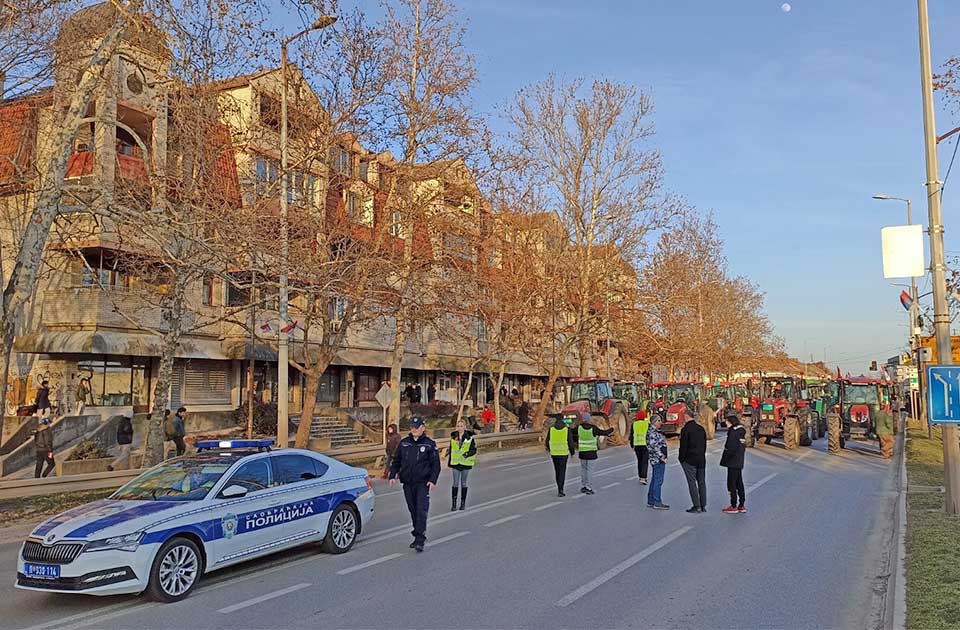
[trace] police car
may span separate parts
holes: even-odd
[[[293,449],[271,450],[272,440],[198,441],[197,453],[172,459],[141,474],[107,498],[72,509],[43,522],[28,536],[19,553],[16,586],[23,589],[108,595],[147,592],[154,599],[170,602],[186,598],[204,573],[305,543],[322,541],[325,552],[346,553],[373,516],[374,494],[367,472],[312,451]]]

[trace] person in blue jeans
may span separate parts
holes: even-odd
[[[668,453],[667,442],[660,430],[662,425],[662,417],[655,414],[647,433],[647,446],[652,473],[652,477],[648,489],[647,506],[654,509],[667,510],[670,506],[662,503],[661,490],[663,484]]]

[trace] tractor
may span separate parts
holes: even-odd
[[[839,401],[833,403],[833,410],[840,412],[832,415],[828,433],[830,449],[832,453],[843,447],[848,439],[876,439],[876,422],[878,414],[884,407],[881,389],[882,384],[879,380],[865,377],[843,379],[839,383]]]
[[[817,432],[811,429],[809,402],[803,398],[802,380],[789,376],[763,376],[762,381],[762,397],[759,412],[759,421],[754,421],[755,438],[764,438],[765,443],[770,444],[773,437],[783,437],[785,449],[792,450],[801,446],[808,446],[819,436]]]
[[[633,418],[638,410],[642,408],[645,401],[645,392],[646,388],[643,383],[637,382],[618,381],[613,386],[613,396],[618,399],[622,400],[628,405],[629,417]]]
[[[738,414],[742,414],[744,406],[746,405],[748,400],[745,385],[728,382],[719,382],[710,388],[711,394],[706,403],[712,410],[714,415],[716,428],[723,426],[723,417],[727,408],[734,408]]]
[[[560,412],[562,416],[576,416],[576,422],[583,412],[589,412],[594,423],[601,428],[615,428],[614,434],[600,441],[611,446],[625,444],[630,429],[629,416],[629,402],[614,396],[609,379],[601,377],[571,378],[569,392],[569,402]]]
[[[679,433],[684,423],[691,419],[697,418],[706,431],[709,440],[715,436],[715,429],[713,412],[704,399],[704,386],[698,383],[688,382],[660,382],[652,385],[651,394],[651,407],[653,412],[663,414],[664,420],[661,431],[665,435],[674,435]]]

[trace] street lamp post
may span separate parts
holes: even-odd
[[[288,310],[289,294],[288,290],[289,258],[288,200],[289,190],[288,161],[288,120],[287,109],[288,89],[287,66],[287,48],[290,43],[310,32],[328,27],[336,22],[337,16],[325,15],[320,17],[308,27],[292,36],[281,41],[281,121],[280,140],[281,162],[280,219],[280,230],[281,250],[280,254],[279,307],[280,326],[278,346],[278,402],[277,447],[286,447],[289,443],[288,431],[289,417],[289,332],[284,332],[288,325]]]
[[[915,277],[911,277],[911,301],[912,305],[909,314],[909,320],[908,332],[911,342],[911,348],[914,349],[915,341],[913,333],[915,322],[915,317],[919,310],[919,300],[917,284]],[[905,202],[907,209],[907,224],[912,226],[912,203],[910,199],[891,196],[883,194],[875,194],[872,199],[879,200],[889,200]],[[916,402],[911,399],[911,414],[915,420],[918,416]],[[918,385],[920,381],[920,362],[918,358],[916,363],[918,368]],[[922,396],[919,396],[921,406],[924,404]],[[919,354],[919,346],[916,349]],[[930,429],[928,423],[928,433]]]
[[[943,230],[941,204],[941,184],[938,174],[937,137],[936,132],[927,0],[918,0],[919,41],[924,125],[929,235],[931,258],[931,270],[934,310],[934,324],[939,364],[952,365],[950,321],[946,292]],[[944,460],[945,510],[950,515],[960,514],[960,445],[956,425],[944,424],[942,430]]]

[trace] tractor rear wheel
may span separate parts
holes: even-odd
[[[626,443],[629,430],[626,412],[620,407],[616,407],[612,414],[607,420],[605,428],[613,428],[614,432],[605,440],[607,446],[619,446]]]
[[[752,413],[746,413],[741,414],[741,423],[745,429],[744,436],[746,448],[755,447],[755,438],[753,424],[753,418]]]
[[[803,417],[797,417],[798,426],[799,444],[801,446],[807,447],[812,445],[812,438],[810,434],[810,426],[811,422],[808,414]]]
[[[799,447],[801,438],[800,433],[799,418],[796,416],[788,416],[785,417],[783,427],[784,435],[783,439],[786,450],[794,450]]]
[[[842,449],[841,440],[842,442],[840,419],[838,415],[832,414],[827,417],[828,439],[828,451],[832,454],[839,454],[841,447]]]

